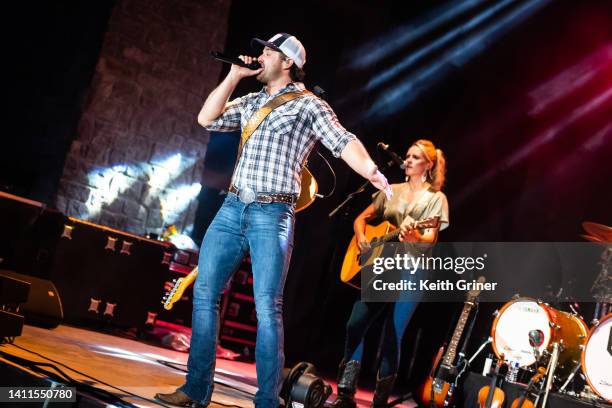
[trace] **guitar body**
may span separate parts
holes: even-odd
[[[478,394],[479,408],[502,408],[504,403],[505,395],[504,391],[497,387],[493,388],[486,386],[482,387]]]
[[[302,211],[313,203],[316,197],[318,190],[318,184],[315,178],[310,171],[307,166],[304,166],[301,173],[301,190],[296,203],[295,213]]]
[[[438,408],[450,406],[452,402],[454,389],[454,382],[457,377],[457,371],[455,367],[446,367],[440,364],[442,361],[442,357],[446,350],[443,345],[439,350],[434,361],[432,368],[428,377],[418,391],[417,397],[424,406],[430,407],[432,400]]]
[[[430,407],[432,399],[432,387],[433,389],[433,402],[437,408],[448,406],[452,403],[453,393],[453,384],[440,379],[429,376],[419,390],[418,396],[424,406]]]
[[[434,404],[438,408],[446,407],[452,405],[456,386],[459,379],[467,367],[467,363],[463,363],[455,362],[456,353],[459,343],[470,313],[480,292],[476,289],[468,292],[466,301],[464,305],[451,339],[446,348],[444,346],[440,347],[436,356],[431,370],[428,377],[418,391],[417,397],[424,406],[429,407]],[[480,277],[477,282],[484,283],[484,277]],[[461,366],[463,366],[462,370],[457,369]]]
[[[524,398],[518,398],[514,400],[511,406],[511,408],[534,408],[534,403],[529,400],[523,397]]]
[[[358,289],[361,287],[359,277],[359,273],[362,267],[366,265],[379,255],[382,250],[382,245],[373,248],[368,257],[368,260],[362,265],[360,262],[360,254],[356,236],[354,236],[350,242],[345,255],[340,275],[340,279],[345,283]],[[384,221],[376,226],[366,225],[365,233],[366,239],[370,242],[375,242],[377,238],[381,237],[396,229],[397,228],[387,221]]]

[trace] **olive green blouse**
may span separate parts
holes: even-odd
[[[407,215],[418,221],[437,216],[440,216],[440,230],[447,228],[449,224],[449,211],[447,198],[444,193],[440,191],[436,191],[431,188],[425,191],[412,202],[407,202],[404,198],[409,188],[408,183],[403,183],[399,184],[391,184],[393,195],[391,199],[387,200],[386,196],[381,190],[373,195],[373,204],[375,208],[377,216],[399,227],[399,226]]]

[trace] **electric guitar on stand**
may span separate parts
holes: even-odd
[[[384,247],[384,243],[389,242],[398,241],[401,230],[389,222],[385,221],[376,226],[366,225],[365,234],[366,240],[371,244],[371,250],[362,256],[360,252],[356,236],[353,236],[346,251],[340,274],[341,281],[355,288],[360,289],[360,284],[359,273],[363,267],[373,264],[375,258],[380,256]],[[415,229],[436,228],[440,225],[440,217],[436,216],[415,223]]]
[[[189,274],[183,277],[173,280],[173,287],[166,291],[161,303],[163,304],[164,309],[171,310],[173,306],[177,301],[181,299],[186,289],[194,282],[197,277],[198,273],[198,267],[196,266]]]
[[[419,389],[418,396],[424,406],[441,408],[452,405],[454,393],[460,375],[457,362],[455,360],[459,343],[470,314],[476,303],[476,299],[480,293],[480,290],[470,290],[455,329],[446,350],[444,346],[440,348],[428,377],[424,383]],[[485,283],[485,278],[481,276],[478,280],[479,283]]]

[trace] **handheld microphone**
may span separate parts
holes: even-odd
[[[377,147],[381,149],[387,153],[392,159],[401,169],[405,169],[406,166],[403,160],[396,153],[389,149],[389,145],[382,142],[377,143]]]
[[[222,62],[231,64],[236,65],[254,70],[261,68],[261,65],[256,61],[251,62],[253,63],[248,64],[243,61],[239,58],[226,55],[220,52],[211,51],[210,55],[215,59]]]

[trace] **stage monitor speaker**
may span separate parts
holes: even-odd
[[[50,280],[42,279],[6,270],[0,270],[0,276],[9,277],[30,283],[30,291],[26,304],[25,302],[19,311],[25,315],[26,323],[46,328],[54,328],[58,326],[63,319],[63,311],[60,296],[55,286]]]

